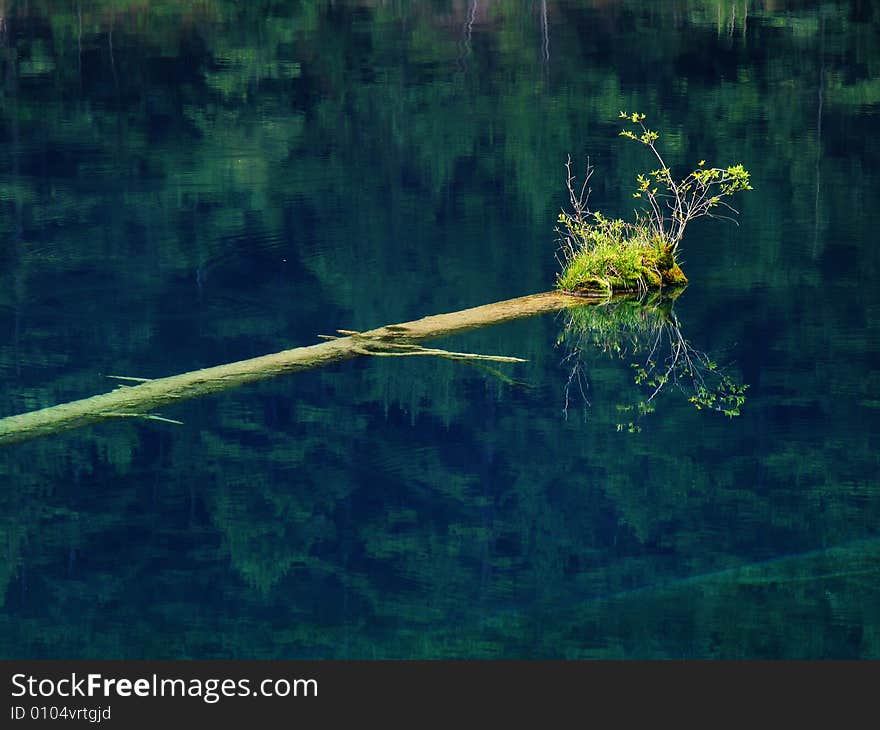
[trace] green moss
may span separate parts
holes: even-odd
[[[669,286],[680,286],[687,283],[686,277],[676,262],[669,246],[646,232],[627,226],[628,237],[608,237],[603,240],[593,240],[589,246],[586,242],[570,256],[557,280],[557,285],[561,290],[574,293],[592,293],[609,294],[613,292],[654,290]]]
[[[662,283],[662,276],[657,271],[645,268],[643,272],[643,278],[647,288],[651,289],[660,287]]]
[[[688,279],[677,263],[674,263],[670,268],[665,270],[663,276],[663,284],[670,286],[682,286],[688,284]]]

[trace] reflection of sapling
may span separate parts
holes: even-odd
[[[740,164],[725,168],[707,167],[704,159],[682,180],[675,180],[656,146],[660,134],[645,127],[645,114],[621,112],[620,117],[636,127],[636,131],[625,129],[620,134],[649,148],[659,164],[659,168],[636,176],[638,186],[632,197],[645,201],[648,206],[636,214],[633,222],[607,218],[600,211],[590,211],[588,204],[590,192],[588,185],[594,169],[588,162],[583,183],[578,191],[569,159],[566,165],[571,212],[562,211],[558,217],[562,271],[556,280],[560,289],[573,293],[610,293],[614,291],[640,291],[688,283],[677,262],[676,254],[688,222],[703,216],[731,219],[717,211],[720,206],[733,213],[737,212],[724,200],[740,190],[751,190],[748,171]]]
[[[748,386],[739,383],[722,370],[706,353],[696,350],[685,338],[673,309],[674,296],[663,296],[656,292],[642,299],[627,298],[600,305],[577,308],[566,313],[566,323],[557,343],[569,349],[565,361],[572,367],[565,394],[565,406],[567,411],[572,386],[577,385],[586,401],[584,362],[586,351],[596,350],[630,361],[636,386],[640,386],[641,396],[635,404],[617,406],[620,411],[635,411],[640,417],[655,410],[654,400],[667,385],[679,390],[698,410],[707,409],[718,411],[730,417],[739,415]],[[620,426],[622,430],[638,430],[635,422]]]

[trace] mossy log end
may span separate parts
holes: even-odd
[[[147,381],[88,398],[0,419],[0,446],[121,417],[139,417],[156,420],[167,420],[149,413],[182,400],[210,394],[256,381],[331,364],[363,355],[378,354],[391,348],[405,349],[420,342],[517,319],[584,305],[586,300],[557,292],[547,292],[485,305],[455,312],[429,316],[413,321],[385,326],[362,333],[343,331],[347,336],[329,338],[324,342],[245,360]],[[439,351],[428,351],[424,354],[439,354]],[[597,303],[605,300],[595,297]],[[454,356],[462,353],[445,353]]]
[[[667,247],[661,251],[647,250],[642,255],[640,264],[630,277],[624,277],[612,274],[588,276],[560,290],[564,293],[577,296],[590,296],[643,292],[687,286],[688,279],[676,261],[671,247]]]

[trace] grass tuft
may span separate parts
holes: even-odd
[[[566,213],[560,213],[559,220],[568,230],[567,243],[563,248],[562,272],[557,276],[557,285],[561,290],[574,293],[592,293],[609,295],[613,292],[628,291],[640,292],[687,283],[687,279],[677,264],[670,244],[666,238],[640,223],[628,223],[621,220],[610,220],[597,213],[590,213],[580,221]]]

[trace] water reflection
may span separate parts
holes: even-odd
[[[641,431],[638,419],[656,410],[656,398],[663,390],[675,389],[699,410],[705,409],[720,412],[729,417],[739,416],[748,385],[739,382],[705,352],[695,348],[685,335],[681,324],[674,311],[674,302],[684,292],[683,287],[636,296],[610,299],[602,304],[567,310],[564,316],[564,326],[556,342],[566,353],[563,362],[571,369],[565,388],[564,412],[567,416],[574,391],[589,405],[590,364],[596,351],[624,361],[633,369],[633,379],[640,396],[634,403],[619,403],[616,408],[622,413],[636,415],[636,420],[617,424],[617,430]]]

